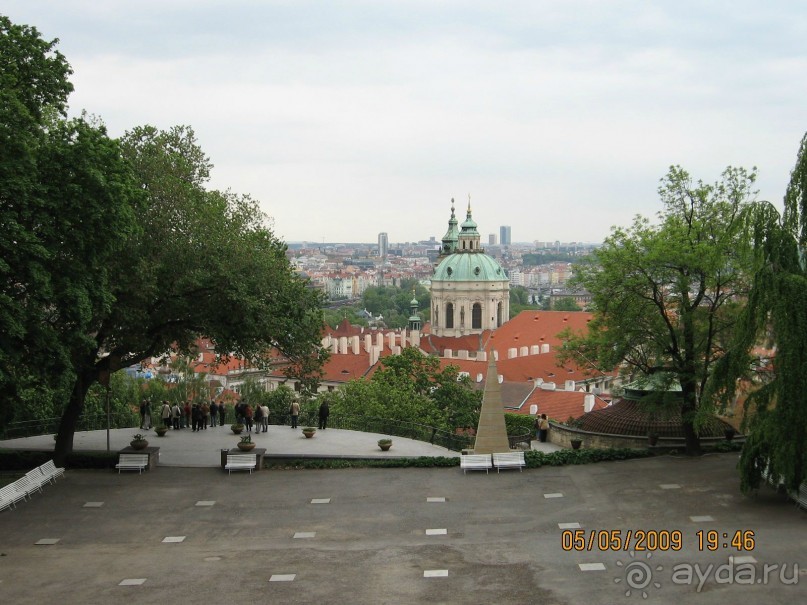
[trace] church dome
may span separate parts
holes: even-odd
[[[495,282],[510,281],[505,272],[496,260],[490,256],[481,252],[457,252],[444,258],[435,269],[431,281],[466,282]]]

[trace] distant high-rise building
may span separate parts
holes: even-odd
[[[389,243],[388,240],[388,235],[385,231],[378,234],[378,251],[379,257],[385,260],[387,256]]]
[[[497,238],[495,234],[489,234],[489,245],[494,246],[497,244]]]
[[[501,245],[504,246],[511,245],[511,226],[500,226],[500,236],[499,240]]]

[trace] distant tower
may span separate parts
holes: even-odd
[[[500,226],[500,245],[507,246],[511,245],[511,226]]]
[[[422,324],[421,319],[418,314],[419,304],[415,296],[415,288],[413,288],[413,298],[410,302],[410,316],[408,322],[408,327],[410,331],[421,330]]]
[[[488,238],[489,240],[489,245],[493,246],[497,245],[497,238],[496,234],[489,234]]]
[[[378,234],[378,252],[379,256],[382,260],[382,262],[387,260],[386,259],[388,251],[388,235],[385,231]]]

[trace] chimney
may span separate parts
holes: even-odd
[[[592,394],[587,394],[584,398],[584,412],[587,413],[592,411],[594,407],[595,403],[595,396]]]
[[[452,349],[448,349],[448,348],[444,350],[443,358],[451,359],[452,357]]]
[[[372,345],[372,337],[369,333],[364,335],[364,348],[365,352],[369,353],[371,349]]]
[[[358,335],[356,335],[351,337],[351,345],[352,353],[355,355],[359,354],[360,350],[360,340]]]
[[[575,381],[573,380],[566,380],[565,383],[564,390],[569,391],[574,391],[575,389]]]
[[[339,338],[339,353],[342,354],[347,354],[347,337],[344,337],[344,336]]]
[[[485,351],[478,351],[476,357],[477,361],[486,362],[487,362],[487,352]]]

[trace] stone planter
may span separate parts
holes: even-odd
[[[378,443],[379,448],[383,451],[389,451],[391,447],[392,443],[392,440],[379,440]]]
[[[237,446],[240,450],[245,451],[249,451],[253,450],[256,446],[256,443],[250,442],[246,443],[238,443]]]
[[[154,429],[156,434],[160,437],[164,437],[168,430],[168,428],[166,427],[160,427]]]
[[[303,429],[303,431],[302,431],[306,438],[312,438],[316,432],[316,429]]]
[[[134,440],[130,442],[130,445],[133,449],[137,450],[141,450],[145,449],[149,445],[147,440]]]
[[[572,449],[576,450],[580,449],[582,444],[582,440],[576,439],[572,439],[570,442]]]

